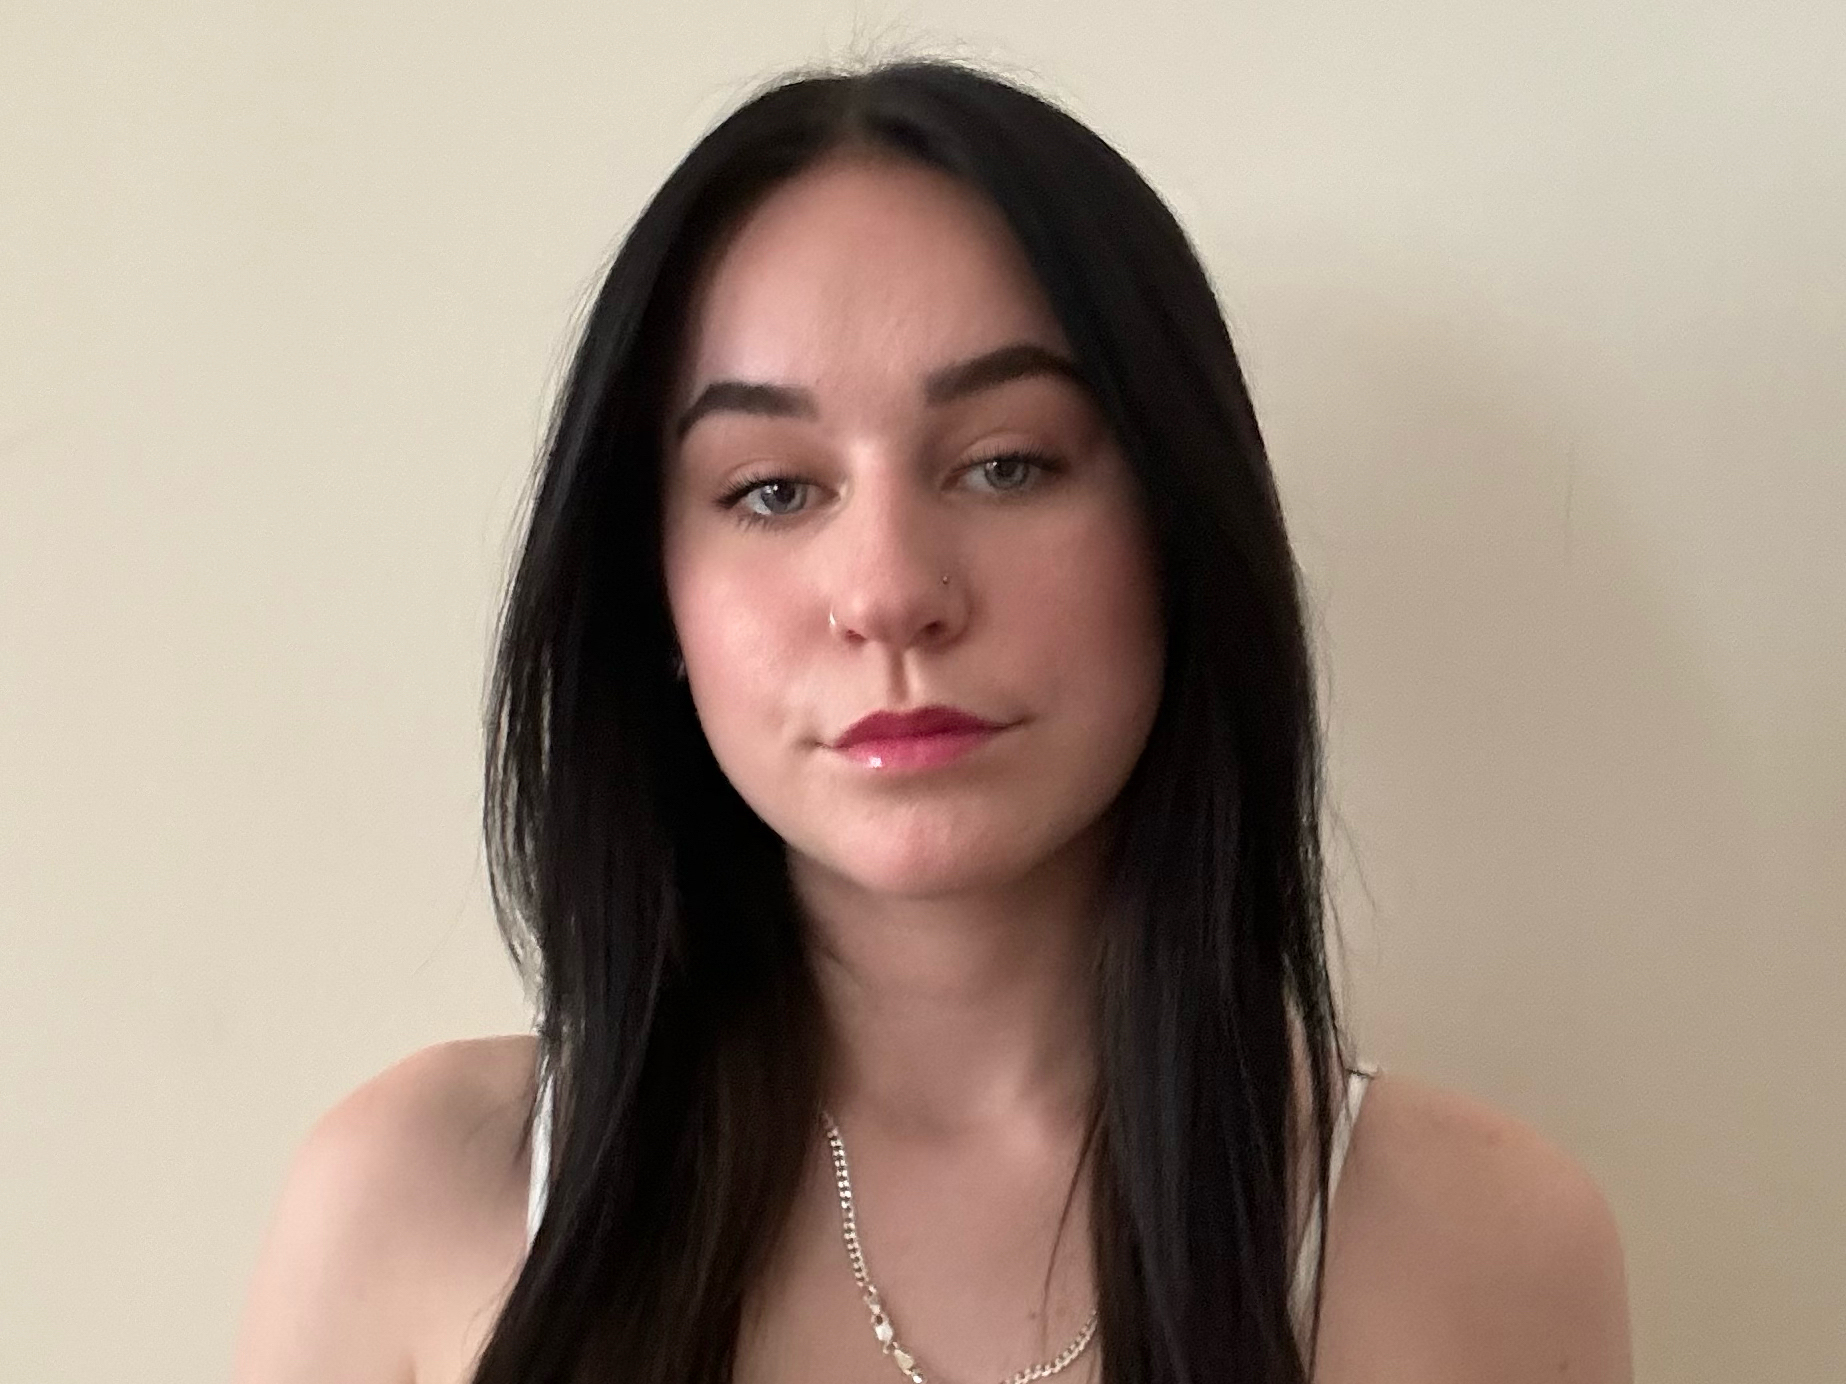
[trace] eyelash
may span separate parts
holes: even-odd
[[[799,516],[800,511],[784,515],[764,515],[742,507],[741,501],[753,492],[778,484],[811,485],[794,477],[780,474],[760,474],[742,478],[719,499],[720,507],[732,514],[740,524],[747,526],[767,526],[789,521]],[[968,474],[999,462],[1022,461],[1030,466],[1036,478],[1062,471],[1060,460],[1050,454],[1026,448],[1016,448],[981,457],[967,464],[959,474]],[[1028,479],[1017,487],[993,492],[998,496],[1007,497],[1024,493],[1043,483],[1040,479]]]

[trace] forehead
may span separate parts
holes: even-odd
[[[693,295],[679,377],[681,397],[719,376],[806,384],[819,390],[900,387],[914,395],[917,379],[936,366],[1019,340],[1065,350],[1065,340],[1023,254],[999,212],[971,189],[937,170],[894,158],[855,154],[831,158],[775,189],[716,250]]]

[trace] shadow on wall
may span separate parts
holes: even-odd
[[[1620,380],[1585,378],[1598,364],[1500,322],[1482,301],[1375,296],[1292,286],[1253,292],[1237,326],[1260,409],[1319,617],[1335,827],[1329,850],[1340,908],[1348,1005],[1362,1051],[1508,1108],[1572,1151],[1601,1181],[1624,1227],[1640,1379],[1806,1378],[1811,1361],[1773,1359],[1812,1331],[1836,1290],[1814,1272],[1841,1253],[1778,1180],[1773,1144],[1804,1124],[1794,1073],[1767,1086],[1760,1065],[1774,1052],[1796,1061],[1794,1027],[1776,1028],[1786,966],[1766,963],[1760,935],[1764,874],[1750,818],[1744,741],[1694,643],[1698,618],[1647,559],[1647,516],[1624,511],[1621,479],[1674,465],[1674,457],[1619,452],[1595,400],[1621,400]]]

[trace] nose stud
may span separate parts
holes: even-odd
[[[839,627],[835,613],[830,606],[828,618],[829,627],[830,631],[837,632]],[[940,583],[945,586],[950,584],[950,575],[945,573],[940,578]]]

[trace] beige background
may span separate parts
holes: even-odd
[[[198,1381],[223,1375],[244,1281],[289,1152],[317,1111],[399,1054],[440,1037],[524,1027],[523,1003],[492,931],[477,848],[477,711],[486,633],[516,505],[575,308],[621,228],[698,132],[760,75],[861,44],[947,44],[1038,73],[1145,169],[1185,219],[1216,275],[1244,351],[1320,607],[1328,669],[1350,985],[1367,1052],[1517,1111],[1590,1165],[1625,1228],[1641,1379],[1812,1384],[1846,1378],[1845,1017],[1846,790],[1846,21],[1836,0],[1236,3],[1184,12],[1143,4],[409,4],[12,0],[0,18],[0,1379]]]

